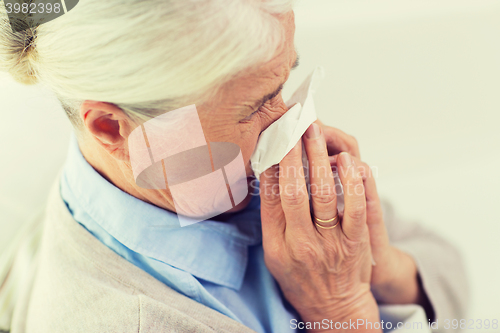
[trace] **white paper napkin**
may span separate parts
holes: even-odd
[[[264,131],[261,134],[255,150],[251,158],[251,163],[255,176],[260,180],[260,174],[272,166],[281,162],[281,161],[296,144],[301,138],[307,129],[317,118],[313,99],[313,95],[325,75],[323,67],[319,66],[312,72],[295,92],[286,104],[289,109],[281,118],[272,124]]]
[[[300,140],[307,129],[317,118],[313,97],[321,82],[325,75],[324,67],[318,66],[306,79],[298,89],[294,93],[286,104],[290,108],[282,117],[272,124],[264,131],[260,135],[256,148],[251,158],[251,165],[256,178],[260,180],[261,173],[281,161],[296,144]],[[340,190],[337,194],[337,210],[342,213],[344,209],[344,202],[343,189],[338,174],[334,171],[334,177],[336,188]],[[302,160],[305,167],[307,164],[307,156],[304,148]],[[309,184],[308,174],[306,174],[306,183]],[[372,266],[376,264],[372,256]]]

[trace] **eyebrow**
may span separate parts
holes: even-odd
[[[265,104],[268,101],[272,99],[278,95],[281,91],[283,89],[284,83],[283,83],[273,92],[265,96],[254,105],[261,107],[259,106],[261,106]]]

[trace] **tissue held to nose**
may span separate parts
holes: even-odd
[[[255,150],[251,158],[251,165],[257,179],[260,179],[260,174],[272,166],[280,163],[283,158],[284,158],[303,136],[307,129],[317,118],[313,97],[314,94],[325,75],[323,67],[317,67],[305,80],[286,103],[290,109],[279,119],[262,132],[260,136]],[[338,197],[338,202],[339,210],[343,211],[343,205],[342,186],[337,175],[334,174],[335,181]],[[307,171],[307,156],[303,148],[303,162]]]

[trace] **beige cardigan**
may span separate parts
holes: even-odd
[[[49,196],[44,221],[44,228],[38,260],[38,267],[31,289],[26,287],[20,301],[15,307],[11,333],[69,333],[118,332],[122,333],[135,332],[145,333],[178,332],[255,332],[228,317],[178,293],[127,261],[108,248],[73,219],[59,193],[59,180],[54,185]]]
[[[11,326],[11,333],[134,332],[146,333],[179,332],[233,332],[244,333],[253,331],[228,317],[182,295],[173,290],[121,257],[104,245],[73,219],[60,195],[58,178],[51,190],[46,208],[38,223],[43,223],[43,233],[39,250],[35,261],[36,273],[27,282],[14,309]],[[462,264],[456,251],[441,239],[416,225],[405,224],[395,218],[391,210],[385,206],[385,217],[391,239],[395,245],[406,251],[415,258],[426,291],[440,320],[447,318],[465,318],[464,310],[467,297]]]

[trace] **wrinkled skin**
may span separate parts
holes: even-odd
[[[354,138],[335,128],[326,126],[318,121],[317,128],[311,125],[303,139],[310,163],[314,166],[328,167],[329,171],[310,179],[318,190],[312,197],[314,215],[322,220],[335,217],[337,201],[332,184],[331,164],[338,168],[345,190],[346,209],[335,229],[321,229],[316,227],[312,219],[307,195],[298,194],[305,184],[303,174],[286,172],[288,166],[300,170],[301,146],[295,147],[278,166],[271,168],[262,175],[261,186],[263,241],[266,264],[290,302],[300,314],[303,320],[339,320],[363,318],[374,321],[379,320],[376,301],[395,304],[421,303],[423,298],[421,289],[418,283],[416,266],[412,258],[392,247],[388,241],[374,179],[360,171],[369,167],[360,160],[358,144]],[[276,91],[288,78],[297,56],[294,46],[294,14],[290,12],[279,17],[287,36],[286,41],[271,61],[245,71],[224,85],[215,99],[196,107],[208,142],[232,142],[241,147],[248,177],[253,174],[249,161],[261,132],[288,111],[280,92],[262,105],[255,104],[264,97]],[[78,143],[87,161],[105,178],[124,191],[142,200],[171,211],[176,211],[169,190],[149,190],[140,188],[135,184],[130,163],[127,137],[139,125],[131,121],[116,105],[98,101],[85,101],[81,108],[81,117],[85,125],[84,136]],[[242,210],[249,202],[249,197],[234,210]],[[372,255],[377,265],[371,266]]]

